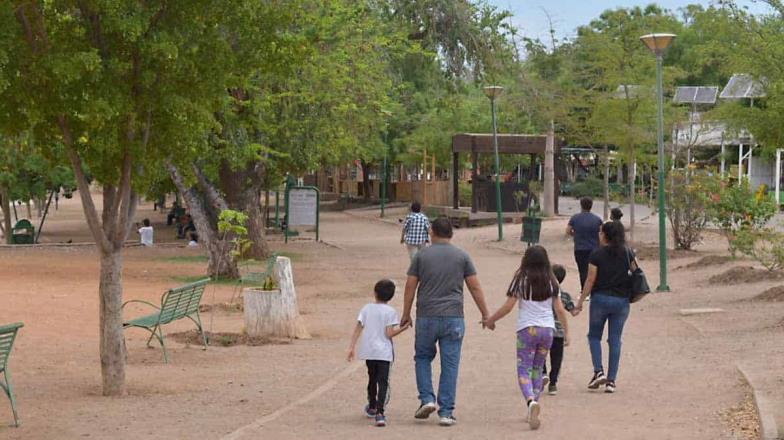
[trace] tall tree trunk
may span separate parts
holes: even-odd
[[[221,165],[219,172],[221,190],[226,196],[226,202],[229,208],[245,213],[248,217],[246,226],[248,230],[248,239],[252,242],[248,256],[259,259],[263,259],[269,257],[269,247],[266,241],[264,217],[261,208],[261,191],[264,181],[264,167],[259,163],[250,163],[243,169],[233,169],[229,163],[224,161]],[[202,185],[210,184],[205,179],[201,179]]]
[[[636,186],[636,159],[635,152],[632,150],[628,172],[629,196],[629,232],[629,241],[634,242],[635,216],[635,208],[636,202],[635,198]]]
[[[218,278],[239,278],[239,271],[235,260],[231,255],[231,246],[224,238],[219,236],[216,220],[210,213],[203,202],[203,197],[196,188],[189,188],[185,185],[184,180],[178,169],[172,164],[166,164],[174,183],[189,209],[202,244],[204,245],[208,252],[208,276]]]
[[[100,283],[99,287],[100,305],[99,315],[100,323],[100,353],[102,377],[103,394],[109,396],[126,395],[125,376],[126,354],[125,340],[123,335],[122,296],[122,271],[123,263],[121,250],[113,250],[109,252],[101,251],[100,262]]]
[[[544,163],[544,183],[543,188],[544,192],[543,201],[543,214],[547,217],[551,217],[555,215],[555,183],[554,160],[554,121],[551,120],[547,136]]]
[[[361,162],[363,182],[362,183],[363,192],[363,196],[365,200],[369,200],[371,196],[370,191],[369,166],[366,161],[362,160]],[[426,169],[425,171],[425,177],[426,175]]]
[[[610,193],[609,188],[610,166],[610,160],[609,147],[605,144],[604,151],[604,165],[603,188],[603,202],[604,200],[603,219],[606,221],[610,218]]]
[[[12,244],[12,234],[11,228],[12,228],[10,199],[9,198],[7,188],[3,187],[0,187],[0,205],[2,209],[3,217],[3,232],[6,244]]]

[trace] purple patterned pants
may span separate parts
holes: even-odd
[[[517,365],[519,385],[526,401],[530,399],[538,401],[542,391],[543,367],[550,348],[552,344],[554,329],[545,327],[527,327],[517,332]]]

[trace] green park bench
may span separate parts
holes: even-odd
[[[273,253],[266,261],[265,270],[262,272],[254,272],[250,271],[242,274],[239,280],[240,284],[246,287],[262,287],[267,279],[269,277],[273,275],[273,269],[279,253]]]
[[[148,302],[140,300],[133,300],[123,303],[122,308],[131,303],[142,303],[153,307],[159,311],[152,314],[124,322],[123,325],[124,329],[135,327],[145,329],[151,333],[147,343],[148,348],[153,337],[158,340],[163,350],[164,362],[168,362],[168,357],[164,341],[162,326],[183,318],[187,318],[194,322],[202,336],[205,351],[207,347],[208,342],[201,323],[199,312],[199,306],[205,287],[211,279],[207,278],[177,288],[168,290],[162,295],[160,307]]]
[[[4,382],[0,380],[0,386],[8,397],[10,401],[14,419],[14,423],[17,428],[20,424],[17,413],[15,396],[14,396],[10,373],[8,369],[8,360],[10,356],[15,338],[19,329],[24,325],[19,322],[7,325],[0,326],[0,373],[4,373]]]
[[[35,238],[35,228],[29,220],[25,219],[21,219],[16,223],[12,229],[11,234],[13,244],[34,244]]]

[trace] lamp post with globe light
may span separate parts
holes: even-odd
[[[667,281],[666,225],[665,196],[665,177],[664,152],[663,101],[662,68],[664,54],[677,35],[668,33],[654,33],[641,36],[640,39],[645,45],[656,57],[656,74],[657,122],[658,172],[658,201],[659,235],[660,281],[657,291],[662,292],[670,291]]]

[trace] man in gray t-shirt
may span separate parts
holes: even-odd
[[[450,221],[444,217],[440,217],[431,224],[432,245],[416,253],[412,259],[405,288],[404,308],[400,326],[411,322],[411,311],[415,296],[417,300],[417,319],[415,323],[415,371],[421,405],[415,414],[415,418],[424,419],[437,409],[438,402],[439,423],[446,426],[453,425],[456,421],[453,415],[455,401],[458,371],[461,354],[462,340],[465,332],[463,283],[467,285],[484,321],[488,315],[484,295],[473,264],[468,254],[450,243],[452,228]],[[437,345],[441,353],[441,372],[437,399],[433,391],[431,364],[437,353]]]

